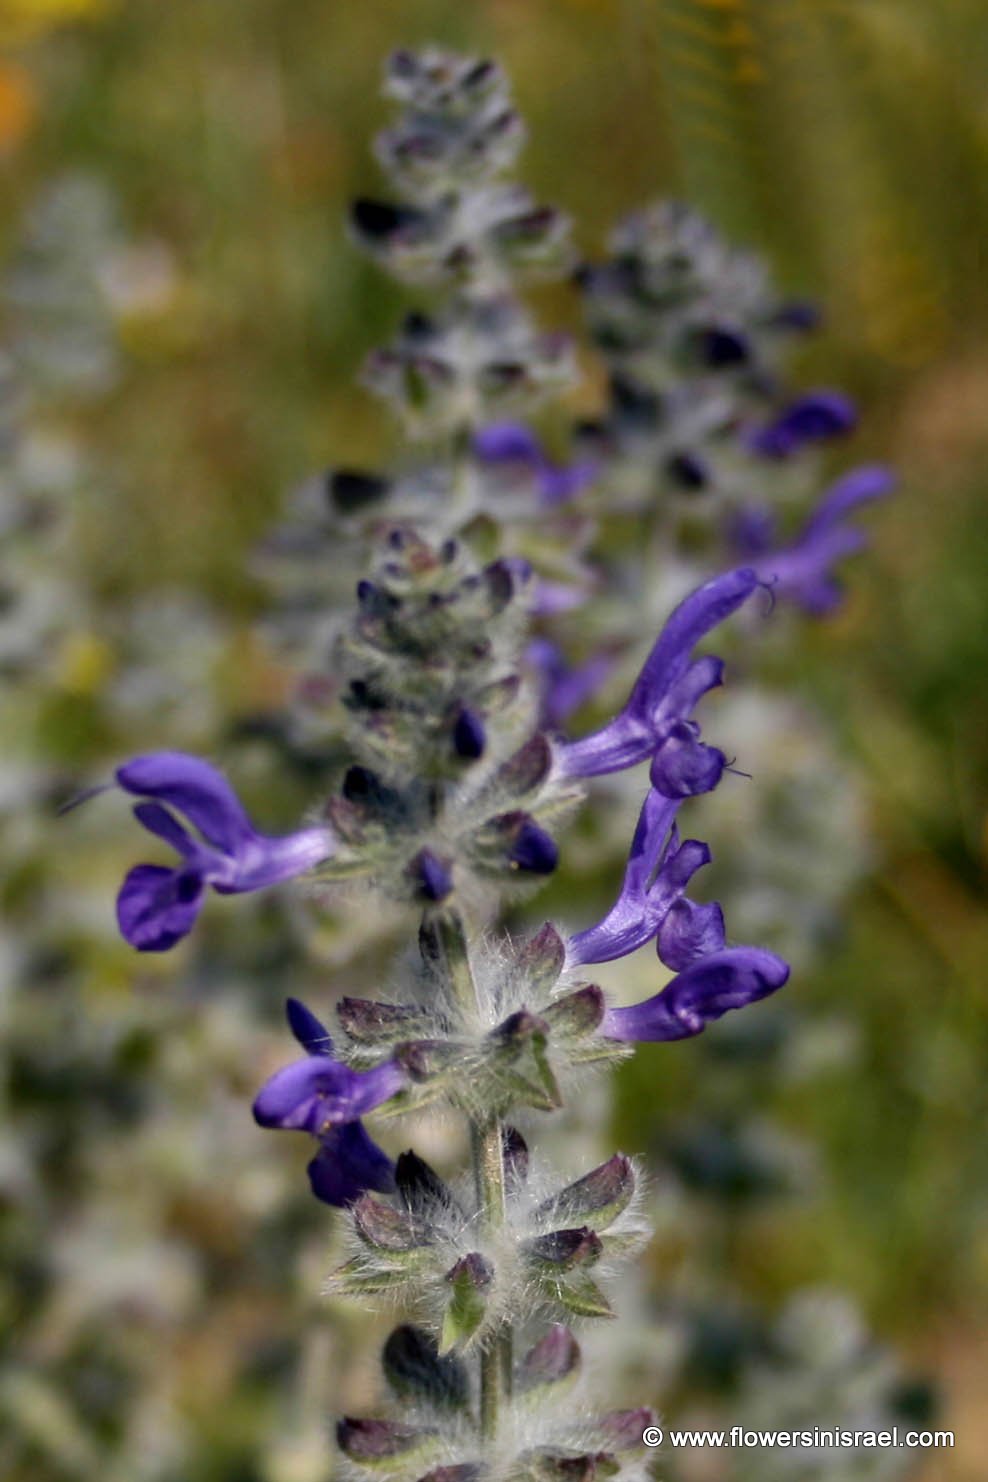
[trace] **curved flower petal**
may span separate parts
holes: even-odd
[[[674,903],[680,898],[693,874],[710,860],[709,847],[697,840],[687,840],[680,845],[674,821],[681,800],[670,799],[653,789],[647,796],[640,815],[619,896],[609,912],[598,923],[571,937],[566,944],[567,967],[610,961],[629,954],[652,939]]]
[[[664,699],[671,685],[687,672],[693,648],[713,629],[740,607],[751,595],[760,582],[754,569],[744,567],[728,571],[704,583],[680,602],[667,621],[642,670],[629,699],[629,708],[638,713],[647,712]]]
[[[861,505],[883,497],[894,488],[896,481],[894,472],[884,464],[860,465],[850,471],[830,487],[804,526],[801,538],[805,540],[819,535],[832,528],[848,514]]]
[[[200,910],[204,886],[201,875],[193,869],[174,869],[143,863],[133,868],[126,876],[117,897],[116,910],[119,929],[127,942],[141,952],[167,951],[190,931]]]
[[[632,1007],[607,1009],[601,1025],[601,1033],[609,1038],[631,1042],[671,1041],[696,1035],[725,1013],[761,999],[782,987],[790,975],[788,964],[771,952],[749,946],[723,950],[703,958],[679,974],[657,995]]]
[[[117,782],[128,792],[169,804],[189,818],[207,841],[225,852],[235,852],[245,841],[254,837],[254,831],[243,807],[231,786],[219,771],[200,758],[182,752],[162,751],[139,756],[122,765],[115,772]]]
[[[882,465],[866,465],[852,471],[831,487],[793,541],[780,549],[760,556],[755,564],[759,574],[772,585],[778,595],[789,598],[811,614],[820,615],[832,610],[840,601],[841,589],[832,569],[836,562],[858,551],[867,542],[864,533],[842,522],[859,506],[883,496],[894,486],[894,475]]]
[[[725,754],[719,749],[699,742],[699,726],[691,722],[679,722],[673,727],[654,755],[650,771],[650,780],[653,787],[666,796],[684,798],[712,790],[719,782],[727,762]]]
[[[780,415],[751,435],[750,444],[753,451],[763,456],[778,459],[787,458],[809,443],[829,439],[848,432],[854,427],[857,417],[854,403],[840,391],[821,389],[804,394],[784,409]]]
[[[356,1071],[322,1054],[310,1055],[279,1070],[268,1080],[255,1099],[253,1108],[255,1119],[261,1126],[291,1130],[305,1130],[316,1136],[321,1135],[327,1127],[354,1120],[390,1098],[404,1083],[404,1075],[398,1066],[389,1061],[367,1072]]]
[[[172,845],[181,856],[188,858],[195,854],[200,847],[176,818],[167,809],[156,803],[148,802],[136,804],[133,809],[134,815],[144,828],[157,837]]]
[[[322,1136],[319,1150],[307,1166],[311,1189],[316,1198],[335,1207],[343,1207],[353,1202],[369,1189],[384,1193],[394,1189],[394,1166],[391,1160],[371,1138],[358,1120],[332,1128]]]
[[[722,909],[718,903],[698,904],[683,897],[672,904],[663,921],[657,936],[657,951],[662,963],[676,971],[682,971],[700,959],[722,950],[725,945],[725,925]]]
[[[562,775],[580,777],[599,775],[629,767],[651,755],[666,737],[672,724],[689,719],[690,711],[702,694],[722,680],[722,663],[712,656],[691,662],[691,654],[697,643],[713,628],[741,606],[760,584],[756,570],[746,567],[732,570],[707,582],[686,597],[672,613],[650,653],[622,711],[606,726],[585,738],[559,746],[558,765]]]
[[[309,1055],[331,1056],[333,1052],[332,1038],[322,1023],[300,1000],[290,997],[286,1001],[286,1017],[292,1034]]]

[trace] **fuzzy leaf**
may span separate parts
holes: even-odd
[[[504,1104],[518,1102],[544,1110],[552,1110],[561,1105],[561,1095],[548,1057],[545,1021],[525,1010],[519,1010],[490,1033],[487,1041],[490,1048],[488,1064],[496,1092]]]
[[[523,1476],[531,1482],[595,1482],[595,1479],[611,1477],[619,1470],[614,1458],[606,1453],[582,1453],[552,1449],[541,1449],[527,1453],[523,1459]]]
[[[365,1243],[375,1249],[395,1253],[415,1251],[425,1243],[425,1232],[421,1222],[406,1209],[399,1208],[393,1203],[369,1192],[361,1196],[352,1206],[351,1213],[356,1232]]]
[[[644,1429],[657,1423],[655,1412],[649,1407],[637,1408],[610,1412],[596,1419],[593,1428],[604,1450],[619,1452],[638,1449],[643,1445],[642,1434]]]
[[[486,1473],[486,1467],[479,1463],[464,1463],[437,1467],[430,1472],[417,1479],[417,1482],[479,1482]]]
[[[394,1329],[383,1348],[382,1367],[390,1386],[398,1397],[415,1402],[422,1402],[435,1409],[463,1409],[469,1404],[470,1386],[467,1370],[459,1359],[451,1354],[441,1355],[431,1334],[417,1327],[407,1324]]]
[[[604,1015],[604,997],[601,989],[595,985],[587,985],[556,1000],[541,1011],[555,1038],[565,1040],[577,1040],[585,1037],[597,1029]]]
[[[447,1274],[446,1279],[452,1286],[452,1293],[444,1315],[439,1353],[445,1354],[451,1349],[467,1342],[474,1334],[483,1321],[486,1311],[486,1293],[493,1279],[493,1269],[488,1261],[478,1253],[472,1252],[456,1263]]]
[[[456,1072],[464,1073],[472,1057],[467,1047],[454,1041],[438,1039],[424,1039],[406,1042],[395,1046],[393,1058],[416,1083],[426,1083]]]
[[[425,911],[419,930],[419,950],[424,965],[434,971],[445,982],[455,982],[465,972],[469,971],[469,955],[461,918],[457,912],[433,909]]]
[[[424,1249],[403,1258],[391,1258],[391,1264],[370,1265],[360,1256],[353,1258],[332,1272],[329,1282],[329,1289],[350,1296],[362,1296],[393,1292],[407,1283],[413,1267],[425,1257]]]
[[[364,1466],[387,1465],[395,1458],[409,1456],[420,1450],[425,1450],[435,1439],[433,1432],[407,1426],[399,1423],[380,1420],[345,1417],[337,1425],[337,1442],[342,1452],[352,1460]]]
[[[478,811],[488,809],[516,809],[518,804],[537,793],[549,776],[552,765],[552,754],[550,746],[544,735],[537,733],[502,764],[478,791],[473,804]]]
[[[546,922],[535,935],[522,944],[515,955],[518,967],[527,985],[531,985],[533,997],[545,997],[555,985],[564,967],[566,952],[564,940],[552,923]]]
[[[572,1280],[558,1282],[554,1294],[559,1302],[570,1312],[576,1316],[587,1318],[611,1318],[615,1315],[607,1299],[592,1278],[581,1272]]]
[[[372,1001],[344,996],[337,1005],[337,1018],[343,1030],[352,1040],[366,1044],[391,1044],[397,1039],[406,1039],[416,1033],[423,1034],[436,1030],[435,1016],[425,1009],[415,1006]]]
[[[545,1268],[549,1275],[560,1274],[575,1268],[596,1265],[602,1252],[601,1239],[588,1227],[558,1230],[525,1242],[522,1248],[527,1259],[535,1266]]]
[[[636,1183],[633,1165],[624,1154],[615,1154],[612,1158],[569,1186],[540,1206],[536,1212],[536,1218],[552,1225],[572,1225],[579,1221],[588,1223],[597,1231],[606,1229],[628,1205],[634,1193]]]

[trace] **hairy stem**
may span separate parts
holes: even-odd
[[[492,1118],[483,1123],[472,1123],[471,1141],[478,1202],[487,1229],[496,1228],[503,1224],[505,1216],[505,1195],[503,1161],[503,1129],[500,1119]],[[482,1436],[491,1437],[496,1433],[500,1398],[510,1385],[511,1350],[512,1340],[510,1326],[505,1325],[495,1341],[482,1350],[480,1362],[480,1423]]]
[[[505,1220],[504,1131],[500,1118],[471,1119],[471,1150],[477,1203],[485,1230],[498,1229]],[[461,1008],[469,1018],[477,1017],[480,1006],[470,963],[464,921],[454,909],[434,913],[429,923],[430,936],[436,950],[441,954],[445,970]],[[494,1341],[483,1348],[480,1359],[480,1424],[482,1436],[492,1437],[496,1431],[501,1396],[510,1393],[512,1362],[512,1329],[506,1323]]]

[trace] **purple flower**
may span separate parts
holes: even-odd
[[[608,725],[584,738],[557,746],[557,768],[562,776],[587,777],[622,770],[652,756],[652,784],[669,796],[678,798],[715,787],[727,761],[722,752],[699,743],[699,729],[689,717],[702,695],[722,682],[723,664],[711,655],[693,661],[691,655],[697,643],[714,627],[741,606],[761,582],[756,571],[743,567],[712,579],[687,596],[672,613],[650,653],[622,711]]]
[[[840,392],[824,389],[810,392],[798,398],[770,422],[750,435],[749,446],[754,453],[774,459],[788,458],[809,443],[830,439],[850,431],[856,423],[856,411],[852,402]]]
[[[206,885],[223,894],[251,891],[298,876],[330,855],[335,839],[327,827],[308,828],[283,837],[272,838],[256,832],[228,781],[205,760],[179,752],[159,752],[137,757],[116,770],[116,782],[126,791],[144,799],[133,808],[138,821],[150,832],[176,848],[181,862],[174,868],[148,864],[138,865],[127,874],[117,898],[117,918],[123,938],[140,951],[166,951],[190,931],[200,910]],[[183,815],[199,835],[192,834],[176,814]]]
[[[821,615],[833,610],[841,601],[841,589],[831,570],[834,563],[859,550],[866,542],[865,534],[845,523],[846,517],[862,505],[885,495],[894,486],[894,474],[883,465],[866,465],[851,471],[829,489],[793,541],[788,545],[760,556],[753,564],[761,579],[771,584],[774,594],[790,599],[809,613]]]
[[[639,817],[619,895],[609,912],[596,924],[570,937],[566,946],[566,965],[572,967],[612,960],[627,955],[654,938],[660,932],[671,910],[680,901],[693,874],[710,860],[709,846],[693,839],[680,843],[674,820],[681,803],[652,788],[648,794]]]
[[[473,444],[475,455],[482,464],[514,468],[535,478],[540,502],[545,507],[567,502],[592,481],[596,473],[596,465],[586,460],[567,465],[556,464],[547,458],[534,434],[523,424],[506,422],[492,424],[476,433]]]
[[[393,1165],[385,1153],[371,1140],[359,1118],[392,1097],[404,1085],[404,1073],[391,1061],[366,1072],[354,1071],[333,1058],[331,1038],[322,1023],[298,1000],[289,999],[285,1007],[290,1028],[307,1055],[274,1074],[260,1091],[253,1104],[254,1117],[261,1127],[307,1131],[320,1142],[319,1150],[307,1167],[313,1194],[323,1202],[342,1207],[369,1189],[387,1192],[394,1188]]]
[[[682,971],[658,994],[634,1006],[607,1009],[599,1031],[607,1038],[632,1042],[670,1041],[694,1036],[729,1010],[741,1008],[771,994],[784,985],[789,975],[789,966],[772,952],[752,947],[738,947],[718,951],[700,958]]]
[[[614,668],[615,660],[613,656],[602,652],[594,655],[582,664],[574,666],[569,665],[557,645],[547,638],[536,638],[530,642],[526,650],[526,659],[536,673],[541,696],[541,723],[550,729],[559,730],[572,713],[595,694]]]

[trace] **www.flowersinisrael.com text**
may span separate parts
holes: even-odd
[[[815,1449],[829,1447],[838,1448],[889,1449],[900,1447],[915,1449],[952,1448],[955,1444],[953,1431],[944,1430],[901,1430],[897,1427],[887,1430],[852,1430],[840,1428],[817,1428],[794,1430],[761,1430],[735,1426],[727,1430],[667,1430],[655,1426],[644,1429],[643,1440],[647,1446],[655,1448],[665,1444],[675,1448],[808,1448]]]

